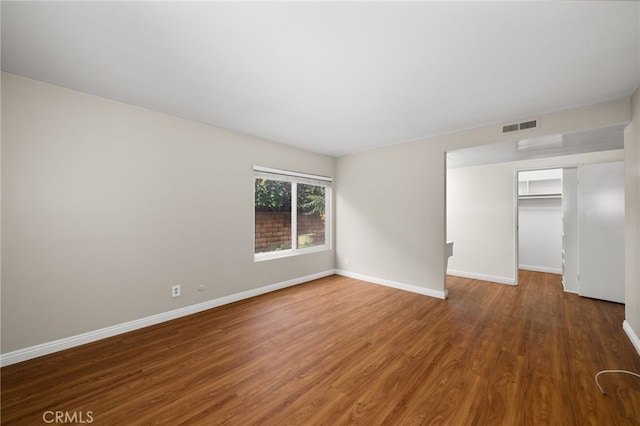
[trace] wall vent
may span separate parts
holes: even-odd
[[[533,119],[525,121],[519,123],[515,123],[503,125],[502,130],[503,133],[507,133],[521,131],[526,130],[535,129],[539,127],[539,119]]]

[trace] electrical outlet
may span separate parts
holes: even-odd
[[[346,260],[344,261],[345,265],[348,265],[349,264],[349,260],[350,260],[348,257],[344,259]]]
[[[181,292],[181,286],[179,285],[173,285],[171,288],[171,297],[176,297],[180,296]]]

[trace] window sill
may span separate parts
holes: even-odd
[[[306,254],[322,252],[331,250],[330,246],[320,246],[294,250],[293,249],[270,252],[258,253],[254,254],[254,262],[259,262],[269,260],[289,257],[293,257]]]

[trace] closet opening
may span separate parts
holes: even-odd
[[[518,171],[517,212],[518,269],[557,274],[563,274],[563,169],[559,168],[552,169]]]

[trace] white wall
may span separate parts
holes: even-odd
[[[445,151],[492,143],[512,140],[513,135],[502,135],[500,124],[436,137],[337,158],[336,170],[336,267],[342,271],[406,284],[441,292],[445,290]],[[597,128],[626,123],[630,120],[630,99],[625,99],[541,116],[541,128],[527,132],[527,137],[531,137]],[[458,256],[458,243],[454,241],[454,254],[450,262]],[[513,246],[509,255],[513,269],[515,253]],[[503,273],[501,265],[498,274]]]
[[[519,247],[518,256],[520,269],[562,274],[562,198],[542,198],[540,199],[520,199],[518,205],[519,236],[518,241]]]
[[[339,158],[336,172],[337,176],[336,202],[337,206],[336,225],[336,245],[337,267],[344,273],[356,273],[365,275],[369,279],[376,279],[443,292],[442,277],[444,273],[444,226],[430,226],[444,221],[444,155],[415,154],[415,145],[404,144],[381,150],[377,150]]]
[[[213,127],[9,74],[2,74],[2,353],[12,351],[261,287],[334,269],[334,251],[253,263],[253,164],[333,177],[335,159]],[[182,284],[182,297],[170,298],[170,285]],[[196,291],[199,284],[207,286],[204,292]]]
[[[514,283],[513,271],[515,247],[514,230],[515,226],[514,201],[516,192],[514,167],[508,163],[488,166],[476,166],[447,170],[447,240],[454,241],[454,254],[449,260],[448,274],[510,284]]]
[[[640,293],[640,203],[640,88],[637,88],[633,96],[631,105],[633,122],[625,130],[625,237],[625,317],[626,325],[631,329],[626,331],[634,336],[636,348],[640,353]]]

